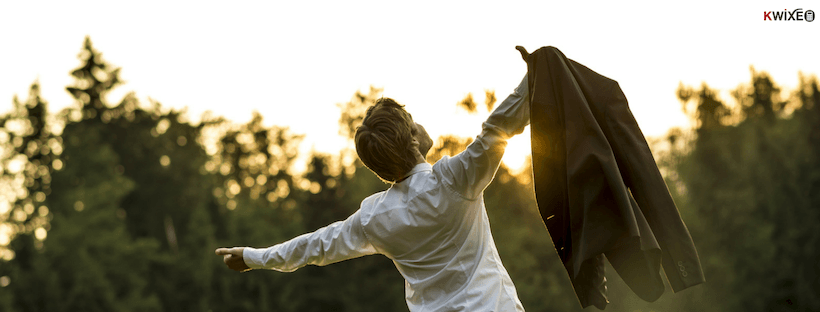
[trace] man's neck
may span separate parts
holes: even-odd
[[[416,164],[414,166],[424,163],[427,163],[426,158],[422,156],[420,152],[417,151],[415,155]],[[398,183],[399,183],[403,181],[409,177],[410,173],[409,171],[403,178],[395,182]],[[412,168],[411,171],[412,173]]]
[[[427,163],[426,159],[418,150],[415,154],[416,165],[423,163]]]

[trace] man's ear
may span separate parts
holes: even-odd
[[[415,137],[411,142],[411,144],[407,147],[409,148],[411,153],[416,154],[421,154],[420,147],[420,143]]]
[[[415,138],[413,138],[409,147],[412,149],[418,149],[420,145],[420,142]]]

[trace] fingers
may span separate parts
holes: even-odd
[[[525,61],[527,61],[529,54],[524,47],[520,46],[516,46],[515,48],[519,51],[522,57]]]
[[[235,271],[242,272],[249,271],[250,269],[244,261],[243,256],[243,252],[246,247],[235,247],[233,248],[219,248],[215,250],[215,254],[223,256],[223,262],[231,269]]]
[[[242,249],[244,248],[239,247],[236,247],[232,248],[219,248],[215,250],[215,254],[218,255],[226,255],[230,254],[238,256],[242,256]]]

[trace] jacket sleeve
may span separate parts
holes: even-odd
[[[522,133],[524,129],[530,122],[530,110],[528,96],[528,84],[526,74],[518,87],[496,108],[482,125],[482,132],[465,150],[455,156],[442,158],[442,172],[445,184],[467,199],[474,199],[478,197],[493,179],[505,150],[508,139],[514,135]]]
[[[243,254],[245,263],[252,269],[269,269],[284,272],[291,272],[309,264],[313,265],[322,266],[349,259],[377,253],[375,249],[369,242],[362,229],[358,211],[345,220],[336,222],[310,233],[304,234],[283,243],[266,248],[245,248]]]

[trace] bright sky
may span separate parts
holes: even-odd
[[[128,92],[135,91],[146,105],[149,97],[171,108],[187,107],[193,121],[207,109],[237,122],[247,122],[255,109],[263,114],[267,124],[288,125],[297,133],[306,133],[305,148],[334,153],[345,143],[337,133],[338,109],[335,103],[347,102],[357,90],[367,91],[370,84],[384,89],[384,95],[403,103],[434,138],[447,132],[470,137],[478,134],[485,113],[472,116],[457,110],[455,104],[470,92],[482,104],[485,89],[495,90],[500,102],[512,91],[527,70],[514,46],[523,44],[530,52],[546,44],[558,47],[565,55],[619,82],[645,135],[662,136],[670,127],[689,125],[674,94],[679,83],[698,86],[703,80],[714,88],[729,90],[750,79],[749,66],[768,72],[786,91],[796,87],[799,73],[820,74],[817,40],[820,29],[820,21],[763,21],[763,12],[788,9],[820,10],[818,1],[795,1],[692,1],[627,3],[611,1],[588,2],[568,1],[355,1],[134,1],[128,4],[109,1],[5,1],[0,4],[0,101],[0,112],[9,111],[15,93],[24,99],[31,82],[38,80],[53,113],[74,103],[64,88],[73,82],[68,72],[80,64],[77,56],[87,34],[108,62],[122,68],[121,77],[127,82],[108,98],[115,104]],[[528,133],[511,141],[505,160],[515,168],[529,151]]]

